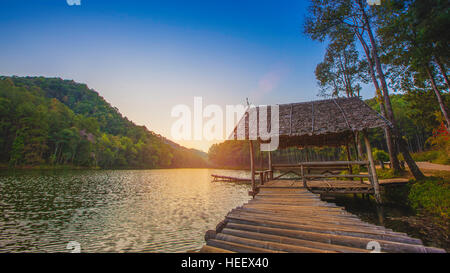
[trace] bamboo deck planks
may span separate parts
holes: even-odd
[[[261,187],[258,195],[247,203],[230,211],[223,222],[219,224],[216,230],[207,232],[206,245],[199,251],[205,253],[228,253],[232,252],[251,253],[281,253],[285,252],[302,253],[369,253],[368,244],[374,241],[380,245],[381,252],[434,253],[443,253],[445,250],[429,247],[425,247],[419,239],[412,238],[404,233],[395,232],[390,229],[367,223],[334,204],[321,201],[319,196],[303,188],[292,187],[292,181],[283,183],[277,182],[277,187]]]

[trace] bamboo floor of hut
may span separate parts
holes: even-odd
[[[200,253],[283,253],[287,252],[300,253],[366,253],[374,251],[400,253],[433,253],[446,252],[441,249],[424,246],[421,240],[409,237],[406,233],[395,232],[390,229],[365,222],[337,205],[322,201],[319,195],[311,192],[295,181],[272,181],[261,187],[257,195],[247,203],[230,211],[224,220],[218,224],[216,230],[207,231],[205,235],[206,245],[201,248]]]

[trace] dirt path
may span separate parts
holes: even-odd
[[[437,164],[426,162],[417,162],[418,167],[421,169],[427,170],[442,171],[450,171],[450,165],[445,165]]]

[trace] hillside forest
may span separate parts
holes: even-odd
[[[193,167],[207,167],[206,154],[199,151],[183,147],[161,136],[154,133],[143,126],[138,126],[121,114],[118,109],[113,107],[95,91],[90,89],[84,84],[57,78],[29,77],[0,77],[0,162],[4,167],[15,168],[43,166],[53,167],[62,166],[97,168],[130,168],[137,169]]]

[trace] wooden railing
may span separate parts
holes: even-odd
[[[329,162],[306,162],[295,164],[272,164],[272,171],[267,171],[259,172],[261,185],[268,181],[270,176],[272,176],[272,180],[279,180],[289,174],[293,174],[297,176],[297,178],[302,180],[305,188],[308,188],[308,180],[316,179],[333,178],[352,179],[359,178],[362,183],[364,179],[368,179],[372,186],[375,180],[371,172],[370,163],[369,161],[331,161]],[[352,166],[366,166],[370,174],[353,174]],[[282,171],[280,175],[273,177],[273,173],[277,170]],[[320,172],[320,174],[312,174],[310,173],[315,170]],[[348,170],[350,174],[341,174],[341,172]]]

